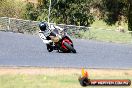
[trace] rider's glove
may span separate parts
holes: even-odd
[[[48,44],[52,43],[52,40],[44,40],[42,41],[46,44]]]

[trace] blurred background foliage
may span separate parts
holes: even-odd
[[[119,24],[117,25],[121,25],[121,22],[128,23],[128,30],[132,30],[132,0],[51,0],[52,1],[51,5],[51,9],[50,22],[52,22],[58,24],[67,24],[81,26],[89,26],[96,20],[102,20],[108,24],[109,25],[113,25],[117,23]],[[49,4],[50,0],[4,0],[0,0],[0,17],[5,16],[9,17],[25,19],[29,20],[40,21],[48,21],[48,12]]]

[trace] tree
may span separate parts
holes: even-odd
[[[57,23],[72,24],[84,26],[88,26],[94,21],[93,17],[90,13],[89,6],[89,2],[93,0],[52,0],[51,11],[50,22],[52,22],[52,21]],[[47,18],[46,18],[48,14],[47,14],[48,12],[49,0],[45,0],[43,3],[43,5],[40,5],[39,8],[42,13],[41,16],[38,17],[38,20],[40,20],[40,18],[44,18],[42,19],[47,20]]]
[[[27,3],[24,9],[23,13],[23,17],[24,19],[37,20],[38,14],[39,16],[39,11],[35,8],[33,3]]]
[[[128,30],[131,31],[132,31],[132,0],[128,0]]]
[[[120,20],[119,17],[123,15],[123,16],[127,16],[126,15],[127,8],[126,10],[127,6],[126,3],[125,3],[121,0],[103,0],[102,7],[103,7],[104,21],[109,25],[115,24],[116,22]]]
[[[101,8],[102,13],[104,17],[105,18],[103,18],[105,22],[109,25],[113,25],[114,24],[118,21],[120,21],[120,16],[123,16],[127,18],[128,26],[128,30],[131,31],[132,31],[132,17],[131,19],[132,15],[132,0],[103,0],[100,2]]]

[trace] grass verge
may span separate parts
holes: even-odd
[[[87,31],[84,33],[83,34],[82,38],[85,39],[91,39],[96,40],[109,42],[122,43],[132,43],[132,35],[128,33],[123,33],[110,30],[102,30],[94,29],[90,31],[90,34],[89,31]]]
[[[126,32],[123,33],[123,32],[116,31],[117,28],[116,25],[109,26],[107,25],[102,21],[96,21],[91,25],[92,29],[91,27],[90,31],[86,31],[86,32],[81,31],[80,34],[83,39],[91,39],[96,40],[109,42],[122,43],[132,43],[132,35],[130,33]],[[127,31],[128,27],[127,29],[127,24],[122,25],[124,26],[124,30]]]
[[[0,68],[0,88],[82,88],[79,83],[78,80],[78,78],[81,74],[81,69],[75,69],[57,68]],[[132,70],[121,70],[103,69],[86,69],[88,72],[91,79],[130,79],[132,82]],[[106,87],[109,88],[126,88],[126,87]],[[100,87],[96,87],[99,88],[107,88],[102,86]],[[128,86],[127,88],[132,88],[132,86]],[[96,88],[94,87],[88,87],[91,88]]]

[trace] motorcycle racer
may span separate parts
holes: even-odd
[[[54,47],[53,45],[53,41],[52,41],[50,36],[55,36],[62,37],[58,35],[60,33],[53,33],[53,31],[56,32],[60,32],[64,30],[58,26],[53,25],[49,27],[47,23],[46,22],[42,22],[39,24],[40,32],[39,30],[39,35],[42,40],[46,45],[47,46],[47,50],[50,52],[53,51]]]

